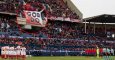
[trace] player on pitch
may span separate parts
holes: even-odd
[[[22,60],[26,60],[26,49],[23,45],[21,48],[21,56]]]
[[[99,48],[100,47],[96,46],[97,50],[96,48],[97,58],[99,58]]]

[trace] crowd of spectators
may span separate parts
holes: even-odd
[[[0,1],[0,12],[5,12],[9,13],[7,12],[11,13],[15,13],[15,9],[16,9],[14,4],[12,3],[15,1],[11,0],[7,1],[8,0],[2,0],[4,1]]]
[[[0,30],[0,35],[4,35],[6,38],[10,38],[7,36],[21,36],[23,35],[24,38],[22,39],[21,39],[23,44],[27,44],[28,47],[33,46],[31,47],[36,49],[37,48],[36,46],[40,47],[41,44],[43,48],[44,47],[49,47],[47,46],[52,47],[53,45],[53,48],[56,47],[60,49],[65,48],[65,49],[71,48],[70,49],[71,50],[73,49],[74,50],[73,48],[76,48],[75,51],[76,49],[80,47],[84,48],[89,47],[93,48],[95,44],[96,45],[97,45],[101,46],[99,47],[112,46],[113,42],[112,42],[109,44],[104,41],[108,41],[107,40],[106,38],[99,37],[99,36],[94,34],[91,30],[90,28],[89,31],[91,32],[87,33],[84,33],[84,31],[83,27],[80,27],[80,25],[75,23],[69,22],[52,21],[49,21],[46,27],[44,27],[40,30],[38,30],[38,31],[35,35],[29,34],[22,32],[20,32],[18,27],[14,21],[12,20],[14,19],[8,19],[10,20],[2,18],[0,20],[1,25],[0,26],[1,27]],[[3,43],[4,41],[4,43],[8,43],[8,46],[11,42],[11,44],[15,44],[17,40],[18,41],[19,41],[21,40],[17,38],[16,40],[12,39],[8,39],[9,40],[8,42],[7,39],[1,39],[0,41]],[[24,36],[25,34],[28,37],[37,37],[41,39],[29,39],[25,40],[27,39],[23,39],[27,37]],[[10,40],[14,41],[12,43]],[[83,40],[85,41],[79,41],[81,40]],[[60,46],[64,46],[62,47],[60,48]],[[89,41],[86,41],[84,40],[88,40]],[[43,37],[46,36],[45,38]],[[23,43],[26,42],[28,43]],[[74,47],[72,48],[69,47]],[[90,40],[90,44],[89,42]],[[4,34],[5,33],[7,34]],[[29,36],[30,35],[32,36]]]
[[[8,0],[2,0],[4,1],[0,1],[0,12],[5,12],[16,13],[19,15],[17,16],[24,17],[24,10],[35,11],[41,11],[42,9],[46,10],[46,12],[49,17],[53,16],[54,17],[62,17],[75,19],[79,19],[79,17],[74,11],[70,11],[72,10],[68,7],[67,2],[65,2],[62,0],[41,0],[43,1],[39,0],[31,0],[33,1],[29,0],[12,0],[6,1]]]
[[[9,36],[15,36],[15,35],[17,36],[21,35],[17,33],[20,33],[19,30],[17,23],[16,24],[15,19],[10,19],[9,17],[11,16],[7,17],[4,17],[4,15],[0,15],[1,16],[0,19],[0,35]],[[6,14],[6,16],[7,16],[7,15]]]
[[[70,17],[68,18],[78,19],[79,18],[75,12],[71,11],[72,10],[68,7],[67,3],[68,5],[67,1],[66,3],[62,0],[54,0],[56,1],[52,0],[48,0],[48,4],[49,6],[52,10],[50,12],[52,16],[60,17],[64,16],[63,17],[67,18]]]
[[[92,27],[88,27],[87,29],[87,33],[84,33],[84,29],[80,24],[69,22],[55,21],[49,20],[46,26],[39,30],[37,32],[35,35],[24,33],[26,32],[20,32],[20,29],[15,22],[15,19],[11,19],[3,17],[0,17],[0,36],[2,35],[6,36],[0,38],[0,47],[3,46],[7,45],[14,46],[23,44],[26,48],[32,50],[30,49],[43,50],[57,50],[78,51],[85,50],[87,48],[95,48],[96,44],[97,45],[101,48],[106,47],[113,47],[115,50],[114,44],[115,46],[115,41],[106,41],[108,40],[104,37],[107,36],[107,32],[114,32],[115,34],[115,28],[108,29],[106,32],[106,34],[103,28],[96,28],[95,34]],[[29,10],[36,11],[34,10],[40,11],[43,7],[39,6],[42,5],[39,3],[42,3],[48,11],[49,16],[60,17],[69,17],[74,19],[78,19],[79,18],[76,14],[75,12],[71,11],[67,5],[68,4],[63,2],[65,1],[61,0],[29,0],[25,0],[25,4],[26,3],[28,4],[23,7],[22,7],[24,3],[23,0],[13,0],[7,1],[8,0],[0,2],[0,11],[3,12],[7,12],[18,13],[20,15],[22,14],[23,10]],[[24,37],[22,38],[16,38],[18,37],[12,38],[7,37],[9,36],[15,36]],[[36,37],[34,38],[25,38],[27,37]],[[40,39],[36,39],[37,36]],[[29,6],[32,5],[33,7]],[[47,8],[48,6],[48,10]]]
[[[68,22],[52,21],[50,21],[47,25],[42,31],[42,32],[46,32],[44,33],[48,35],[48,37],[53,38],[60,38],[73,39],[80,38],[80,35],[84,36],[83,35],[83,33],[81,29],[83,28],[78,26],[79,24]]]
[[[94,34],[91,30],[92,30],[91,28],[87,31],[91,31],[87,33],[84,33],[84,31],[83,27],[80,27],[80,25],[75,23],[69,22],[52,21],[49,21],[46,27],[41,28],[43,29],[38,30],[38,31],[35,35],[24,33],[26,32],[20,32],[18,27],[16,23],[12,20],[14,19],[1,18],[0,21],[1,25],[0,26],[1,27],[0,30],[0,35],[4,35],[6,37],[4,38],[9,38],[7,39],[1,39],[1,41],[0,39],[1,43],[6,43],[4,44],[8,43],[8,45],[10,44],[14,44],[19,41],[20,41],[24,44],[28,44],[25,46],[30,47],[30,46],[32,47],[28,49],[33,49],[33,48],[37,49],[39,47],[45,47],[41,49],[50,49],[47,47],[53,47],[53,48],[57,47],[57,49],[67,49],[67,51],[69,47],[70,49],[71,50],[79,50],[77,49],[82,47],[83,48],[89,47],[94,48],[94,45],[99,45],[101,47],[106,47],[104,46],[108,47],[113,45],[113,42],[109,43],[106,43],[107,39]],[[10,38],[7,36],[23,36],[24,38],[22,39],[9,39]],[[25,38],[27,38],[23,35],[26,35],[28,37],[37,37],[40,39],[26,39],[28,40],[24,39]],[[79,41],[82,40],[84,41]],[[86,40],[88,41],[85,41]]]
[[[96,44],[97,45],[101,48],[106,48],[107,47],[111,48],[111,47],[115,49],[114,44],[115,46],[115,42],[109,42],[102,40],[104,41],[98,41],[100,40],[96,41],[90,40],[91,41],[86,40],[88,41],[84,40],[66,40],[52,39],[30,39],[16,38],[0,38],[0,47],[3,46],[9,45],[10,46],[24,45],[28,50],[35,50],[33,49],[38,50],[60,50],[75,51],[84,50],[88,48],[96,48]]]

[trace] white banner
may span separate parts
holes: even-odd
[[[35,25],[41,26],[46,24],[47,22],[47,18],[43,16],[42,15],[42,11],[38,12],[39,11],[24,11],[26,18],[26,22],[27,24],[37,26]]]

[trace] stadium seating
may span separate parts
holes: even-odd
[[[109,40],[109,42],[107,38],[105,38],[106,34],[108,31],[112,33],[113,32],[115,32],[115,28],[108,29],[106,33],[105,32],[103,28],[96,28],[96,34],[93,33],[93,29],[92,27],[88,27],[87,29],[87,33],[84,33],[84,28],[79,24],[71,22],[49,20],[47,26],[42,28],[41,30],[37,31],[37,33],[35,35],[26,33],[25,32],[21,32],[17,25],[14,21],[15,20],[5,19],[0,19],[0,37],[0,47],[3,46],[9,45],[10,46],[15,46],[19,44],[21,45],[22,43],[25,47],[26,45],[27,50],[39,50],[39,54],[41,50],[56,51],[58,50],[58,52],[62,51],[66,51],[64,53],[65,55],[67,50],[68,51],[75,51],[71,53],[67,53],[70,55],[75,55],[74,52],[79,51],[85,51],[86,48],[95,48],[96,44],[97,45],[102,48],[105,47],[113,47],[115,50],[115,44],[114,42]],[[25,8],[24,4],[23,0],[9,0],[7,1],[1,1],[0,4],[0,12],[2,12],[17,13],[19,17],[24,17],[23,10],[27,10],[38,11],[43,8],[43,7],[37,7],[37,9],[35,8],[37,4],[39,5],[43,4],[44,7],[48,12],[48,16],[59,17],[65,17],[65,18],[69,17],[73,19],[79,19],[79,17],[75,12],[71,11],[67,5],[68,4],[63,2],[65,1],[61,0],[29,0],[25,0],[25,3],[28,3]],[[46,55],[51,54],[51,53],[48,52]],[[60,55],[60,53],[56,53],[57,55]],[[33,37],[31,38],[26,38],[28,37]],[[56,54],[54,53],[52,53],[54,55]],[[33,7],[29,6],[32,5]],[[36,53],[32,53],[35,54],[36,56]],[[64,54],[62,53],[61,53],[62,55]],[[78,56],[80,54],[79,52]],[[38,38],[40,39],[37,39]]]
[[[35,0],[29,1],[31,0],[25,0],[25,2],[22,1],[24,0],[12,0],[8,1],[0,1],[3,3],[0,3],[0,9],[1,7],[0,11],[2,12],[17,13],[19,17],[20,16],[21,16],[25,15],[23,14],[23,10],[37,11],[38,9],[38,11],[42,9],[43,7],[40,6],[42,5],[45,7],[43,8],[47,8],[46,9],[48,12],[47,11],[48,15],[48,16],[61,17],[69,17],[73,19],[79,19],[79,17],[75,12],[71,11],[67,5],[68,4],[63,2],[65,1],[61,0],[54,0],[56,1],[50,0],[42,0],[44,1],[39,0]],[[37,7],[37,10],[36,8],[35,4],[36,5],[40,7]],[[27,3],[27,5],[24,5],[24,3]],[[2,8],[3,7],[5,8]]]

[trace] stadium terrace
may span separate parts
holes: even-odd
[[[97,56],[98,59],[98,57],[107,56],[114,56],[115,44],[115,29],[114,25],[103,25],[93,24],[87,23],[87,25],[83,23],[85,19],[82,18],[82,13],[72,4],[71,0],[0,0],[0,44],[1,58],[4,59],[19,59],[26,60],[26,56]],[[100,21],[102,22],[104,18],[106,19],[106,23],[108,22],[107,19],[110,20],[114,21],[114,17],[109,16],[104,14],[98,17],[87,18],[85,22],[95,22]],[[34,18],[37,21],[33,21]]]

